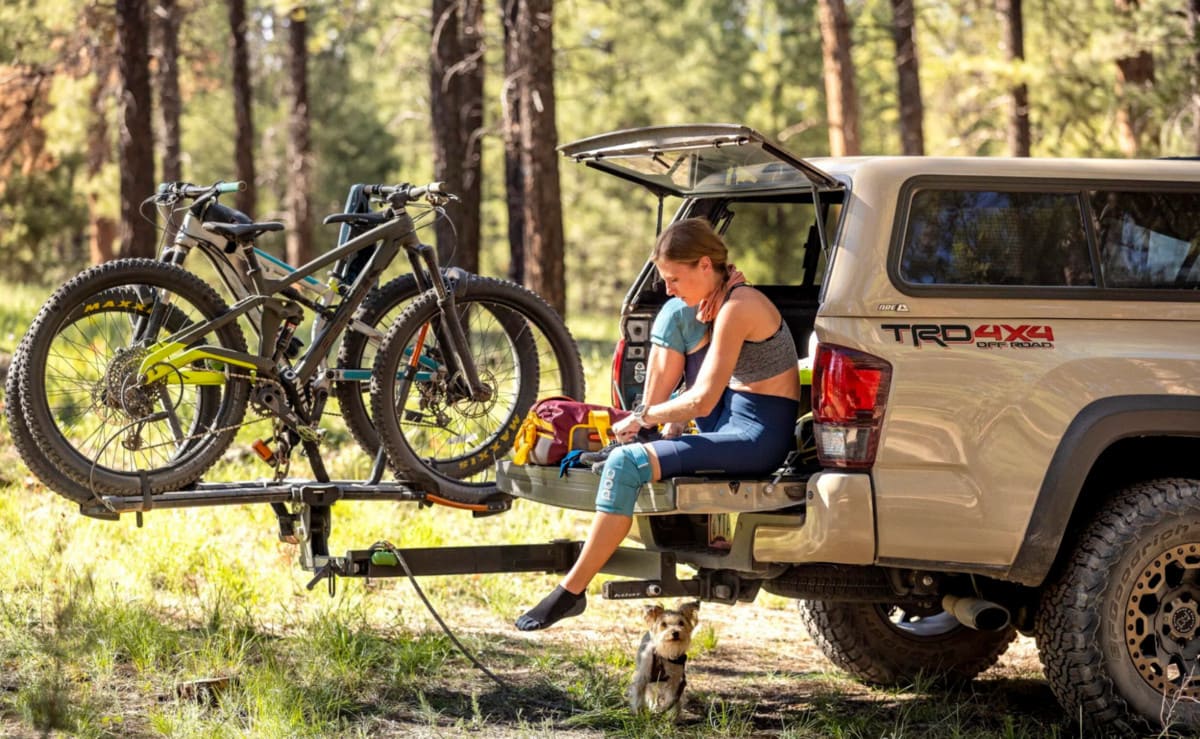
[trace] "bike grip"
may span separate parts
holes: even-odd
[[[217,185],[216,190],[219,193],[229,193],[242,191],[246,189],[246,183],[241,181],[236,181],[232,182],[222,182]]]

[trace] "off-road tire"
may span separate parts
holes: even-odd
[[[358,319],[381,333],[376,341],[363,332],[348,330],[344,333],[337,357],[337,369],[373,369],[377,349],[383,336],[402,313],[405,307],[422,292],[414,276],[409,272],[371,291],[364,302]],[[338,401],[341,416],[348,430],[359,446],[370,455],[375,455],[380,447],[379,436],[370,414],[368,393],[370,382],[343,381],[334,383],[333,392]],[[504,318],[517,351],[522,356],[535,356],[537,351],[533,337],[524,329],[526,323],[519,313],[511,313]],[[561,379],[564,383],[575,381],[570,372],[573,355],[556,357],[557,365],[566,368]],[[480,276],[455,269],[456,273],[446,277],[452,290],[459,280],[479,280]],[[582,392],[578,387],[570,390]],[[533,293],[527,294],[536,299]]]
[[[1044,590],[1035,624],[1035,635],[1047,680],[1069,716],[1080,717],[1086,725],[1103,731],[1133,733],[1162,725],[1200,727],[1200,708],[1193,700],[1167,701],[1140,674],[1132,653],[1146,660],[1144,637],[1138,623],[1153,621],[1152,614],[1134,611],[1144,606],[1155,611],[1143,579],[1174,560],[1182,572],[1200,565],[1200,479],[1163,479],[1133,485],[1122,491],[1096,515],[1076,541],[1067,561]],[[1200,587],[1190,576],[1173,592],[1190,612],[1189,619],[1196,615],[1195,599]],[[1200,670],[1200,662],[1193,660],[1190,669]],[[1189,643],[1194,649],[1198,637],[1194,633]],[[1156,641],[1153,652],[1162,648],[1162,641]],[[1164,585],[1172,579],[1163,574]],[[1158,611],[1167,606],[1158,601]]]
[[[880,686],[907,687],[923,683],[948,687],[968,681],[994,664],[1017,635],[1012,626],[995,632],[977,631],[958,623],[949,623],[947,614],[937,616],[946,623],[935,634],[920,634],[903,630],[889,619],[889,605],[864,603],[808,600],[799,602],[802,617],[808,632],[824,653],[834,664],[862,681]]]
[[[413,274],[405,274],[372,290],[364,301],[358,319],[380,332],[380,339],[408,303],[421,293]],[[339,410],[347,429],[358,445],[369,454],[374,455],[379,450],[379,437],[370,416],[366,395],[369,390],[369,382],[348,381],[333,383],[333,393],[339,404]],[[337,368],[342,369],[372,368],[378,341],[373,342],[365,333],[348,329],[343,334],[337,357]]]
[[[98,297],[149,285],[172,293],[173,306],[189,305],[203,319],[215,318],[228,310],[216,292],[199,278],[177,266],[149,259],[129,259],[110,262],[87,270],[57,289],[39,312],[28,333],[18,385],[25,423],[45,464],[54,467],[93,494],[140,495],[142,472],[152,493],[181,489],[196,481],[218,459],[231,442],[245,413],[250,383],[244,378],[231,377],[223,386],[200,389],[195,424],[218,429],[217,433],[195,433],[195,439],[184,444],[169,462],[148,470],[114,469],[99,463],[62,434],[56,414],[47,401],[46,371],[49,352],[61,330],[89,313]],[[202,338],[206,342],[239,352],[246,352],[245,339],[235,321]],[[74,501],[76,496],[63,492]]]
[[[489,417],[481,440],[469,449],[450,449],[429,457],[420,443],[416,449],[409,435],[420,428],[396,412],[397,374],[408,359],[407,353],[424,326],[437,318],[440,310],[436,294],[428,293],[413,301],[389,331],[377,354],[371,382],[371,413],[390,464],[401,479],[411,481],[426,491],[457,502],[476,505],[497,497],[498,490],[491,472],[496,461],[506,456],[514,445],[517,430],[530,407],[545,390],[539,386],[539,372],[546,370],[536,355],[520,355],[527,350],[524,341],[512,345],[519,355],[514,362],[522,379],[513,399]],[[577,347],[560,316],[538,296],[510,282],[482,277],[459,285],[454,302],[460,310],[476,304],[493,315],[518,314],[528,323],[528,329],[544,337],[549,346],[545,349],[560,366],[555,372],[564,387],[553,392],[581,399],[584,393],[584,377]],[[443,436],[463,435],[462,431],[442,430]],[[486,364],[476,357],[482,376]],[[413,392],[421,392],[420,383],[415,383]],[[433,341],[437,332],[431,331],[427,335]]]
[[[40,451],[25,420],[25,416],[21,403],[20,387],[23,359],[26,342],[24,337],[14,352],[5,386],[5,413],[12,442],[26,467],[49,489],[71,500],[82,504],[94,500],[94,496],[87,488],[68,477],[57,467],[51,464]]]

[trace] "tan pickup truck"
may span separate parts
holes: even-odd
[[[765,479],[675,479],[643,487],[634,528],[642,547],[697,570],[694,578],[681,582],[667,566],[655,578],[607,583],[610,598],[689,594],[721,602],[752,601],[760,589],[799,599],[804,623],[833,662],[868,682],[905,685],[921,674],[967,680],[994,663],[1019,630],[1036,638],[1047,678],[1068,713],[1105,730],[1174,724],[1200,727],[1200,411],[1200,162],[890,157],[803,160],[740,125],[652,127],[601,135],[563,146],[566,157],[637,184],[678,205],[674,218],[704,216],[716,224],[752,281],[776,302],[802,349],[801,373],[812,372],[810,414],[797,422],[797,451],[788,465]],[[648,262],[625,296],[613,375],[614,403],[630,408],[642,388],[652,320],[666,298]],[[582,468],[561,479],[557,469],[501,464],[501,487],[518,497],[582,509],[591,508],[597,478]],[[607,571],[646,577],[623,566],[620,552]]]

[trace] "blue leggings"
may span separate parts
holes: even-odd
[[[789,451],[795,447],[794,428],[799,406],[796,400],[776,396],[734,391],[726,389],[714,413],[705,418],[699,434],[687,434],[675,439],[654,441],[649,444],[659,458],[662,480],[687,474],[760,476],[774,471],[785,459]],[[639,487],[652,479],[648,453],[639,445],[627,445],[615,451],[606,461],[596,501],[596,510],[631,517]]]

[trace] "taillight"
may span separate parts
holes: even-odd
[[[624,337],[618,341],[613,357],[611,371],[611,390],[612,406],[618,408],[624,408],[624,403],[621,391],[621,368],[624,356],[626,343]]]
[[[892,374],[892,366],[883,359],[858,351],[834,345],[819,344],[813,368],[814,423],[818,456],[821,465],[846,468],[866,468],[874,464],[882,421]]]

